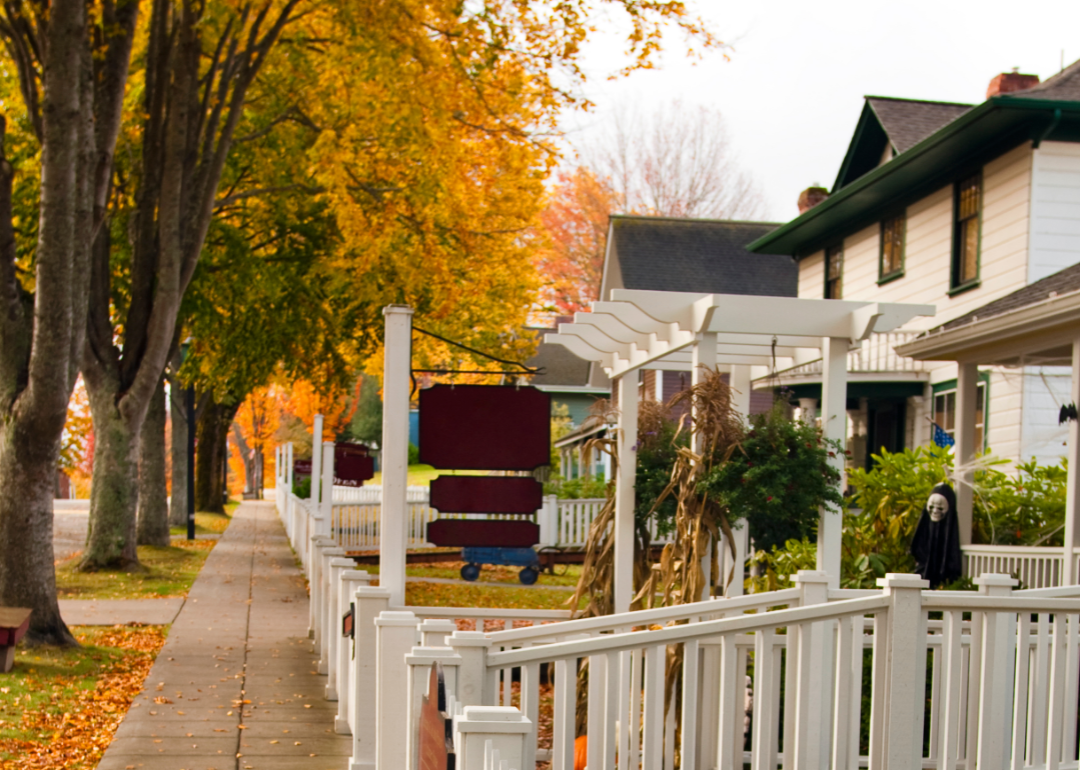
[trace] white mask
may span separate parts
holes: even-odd
[[[942,520],[949,511],[949,505],[947,500],[942,494],[934,493],[929,498],[927,504],[927,510],[933,522],[938,522]]]

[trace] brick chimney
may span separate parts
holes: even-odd
[[[829,196],[827,189],[822,187],[809,187],[801,193],[798,198],[798,207],[800,215],[826,200]]]
[[[986,93],[986,98],[1026,90],[1040,83],[1039,75],[1020,74],[1017,67],[1012,72],[999,74],[991,80]]]

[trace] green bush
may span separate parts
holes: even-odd
[[[310,477],[304,477],[299,479],[294,483],[293,492],[298,498],[307,499],[311,497],[311,481]]]
[[[415,465],[419,464],[419,450],[417,446],[410,441],[408,448],[408,465]]]
[[[595,476],[586,478],[564,479],[560,476],[552,476],[544,485],[544,495],[554,494],[561,499],[589,499],[602,498],[606,497],[607,482],[603,477]]]

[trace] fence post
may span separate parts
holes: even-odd
[[[420,626],[420,630],[422,638],[422,644],[425,648],[438,647],[449,647],[448,637],[457,630],[457,626],[452,620],[444,619],[427,619],[422,622]]]
[[[883,770],[904,770],[921,767],[926,658],[926,623],[921,601],[922,590],[929,587],[929,582],[913,574],[889,573],[878,584],[891,599],[887,622],[887,672],[885,728],[883,732]]]
[[[315,641],[314,651],[318,652],[320,642],[319,621],[320,616],[319,612],[321,601],[321,548],[335,547],[333,541],[320,535],[311,535],[308,547],[308,561],[306,573],[309,584],[310,597],[309,602],[309,637]]]
[[[494,697],[494,676],[489,676],[486,665],[486,651],[492,644],[483,632],[455,631],[448,640],[451,648],[461,656],[462,662],[460,666],[455,697],[462,706],[479,706],[492,701]]]
[[[319,532],[333,539],[335,535],[333,523],[333,501],[334,459],[335,444],[331,442],[324,442],[322,446],[323,458],[322,466],[321,499],[319,505],[319,514],[322,519],[322,525]]]
[[[341,635],[340,618],[342,614],[341,607],[341,576],[344,570],[353,568],[355,564],[351,558],[335,557],[328,561],[327,602],[326,639],[328,680],[325,689],[325,698],[330,701],[337,701],[339,697],[338,674],[339,648],[343,646],[340,640]]]
[[[446,694],[452,693],[453,681],[456,681],[456,670],[462,658],[446,647],[432,648],[420,646],[413,647],[411,653],[404,657],[408,668],[408,691],[409,695],[407,721],[407,741],[408,761],[407,770],[418,770],[419,747],[418,732],[423,699],[425,695],[430,699],[437,698],[437,694],[429,691],[431,668],[437,661],[444,669]]]
[[[1013,696],[1016,613],[984,612],[982,619],[983,625],[980,682],[980,693],[978,711],[977,767],[981,770],[992,770],[1005,767],[1009,751],[1009,737],[1011,733],[1011,707]],[[1009,575],[987,573],[974,580],[983,595],[1008,597],[1019,582]]]
[[[794,637],[796,648],[788,650],[789,671],[787,677],[788,687],[796,684],[794,695],[795,711],[791,724],[796,766],[814,768],[828,767],[828,719],[831,712],[833,623],[829,621],[799,624],[795,635],[790,628],[788,634],[789,646]],[[801,591],[800,606],[809,606],[827,603],[829,577],[822,571],[800,570],[794,581]]]
[[[354,596],[356,616],[354,620],[356,631],[351,669],[351,691],[350,725],[353,738],[352,760],[348,770],[370,769],[375,763],[376,728],[377,708],[372,695],[376,690],[378,671],[376,656],[377,638],[375,619],[389,607],[390,591],[377,587],[361,587],[356,589]]]
[[[335,733],[345,735],[351,734],[349,715],[352,697],[351,676],[352,639],[345,637],[342,628],[338,627],[342,637],[338,645],[337,677],[338,712],[335,718]],[[350,604],[354,605],[353,599],[356,588],[369,585],[372,576],[364,570],[345,570],[340,574],[338,618],[342,618]],[[354,609],[353,620],[353,633],[355,637],[357,616]]]
[[[458,755],[456,765],[461,770],[485,770],[485,747],[490,741],[492,751],[497,751],[500,759],[507,767],[517,770],[523,768],[524,745],[525,739],[531,728],[531,722],[515,707],[481,706],[466,706],[463,715],[455,719],[456,751]]]
[[[408,756],[406,750],[407,709],[409,697],[408,667],[405,662],[406,651],[411,650],[418,640],[419,621],[412,612],[387,610],[374,620],[377,631],[376,652],[377,678],[375,693],[376,697],[376,770],[399,770],[406,766]]]
[[[558,499],[556,495],[545,495],[543,499],[542,506],[538,511],[537,522],[539,526],[539,546],[554,546],[558,544]]]
[[[334,596],[334,587],[331,574],[330,561],[335,558],[345,556],[345,551],[331,541],[329,546],[322,545],[319,552],[318,581],[319,591],[316,612],[316,650],[319,654],[318,671],[320,675],[328,675],[331,644],[329,637],[333,636],[333,629],[328,627],[330,612]]]

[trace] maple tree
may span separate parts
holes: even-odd
[[[561,315],[569,315],[588,308],[590,302],[598,299],[607,240],[608,218],[616,209],[618,199],[609,183],[584,166],[578,166],[571,170],[558,172],[558,181],[539,216],[544,240],[538,256],[538,267],[545,280],[542,295],[548,305]]]

